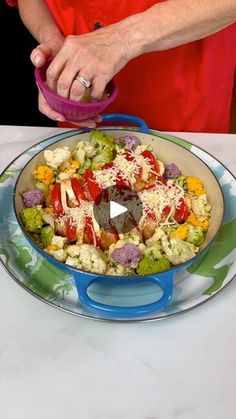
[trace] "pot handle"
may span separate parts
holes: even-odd
[[[93,277],[91,280],[84,283],[79,274],[73,273],[81,304],[89,310],[107,317],[118,318],[131,318],[146,315],[164,309],[172,297],[173,289],[173,279],[175,271],[170,271],[159,275],[145,276],[145,279],[151,281],[160,287],[163,293],[162,297],[157,301],[145,305],[135,306],[114,306],[98,302],[90,298],[87,292],[90,285],[94,282],[105,279],[106,282],[118,283],[122,286],[127,277],[110,279],[106,277]],[[143,281],[143,278],[138,277],[132,278],[136,281]],[[78,281],[76,277],[78,274]]]
[[[108,113],[110,114],[105,114],[101,115],[102,117],[102,122],[111,122],[115,121],[132,123],[133,124],[139,126],[138,131],[141,132],[145,133],[149,133],[149,129],[145,121],[142,119],[138,117],[131,115],[127,114],[113,113]]]

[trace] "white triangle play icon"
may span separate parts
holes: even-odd
[[[113,201],[110,201],[110,217],[111,219],[120,215],[128,211],[128,209],[124,206],[117,203]]]

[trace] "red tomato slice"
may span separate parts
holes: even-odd
[[[64,214],[64,210],[62,205],[61,196],[61,184],[58,182],[56,182],[52,190],[51,195],[53,210],[54,213],[58,216],[60,216]]]

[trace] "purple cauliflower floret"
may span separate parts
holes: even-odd
[[[44,199],[42,191],[38,189],[34,189],[22,193],[22,197],[23,203],[25,207],[30,208],[34,207],[43,203]]]
[[[165,165],[164,177],[167,179],[171,179],[176,177],[182,175],[182,173],[177,166],[173,163],[169,164],[165,164]]]
[[[136,268],[138,265],[139,260],[141,259],[142,255],[138,247],[138,246],[135,245],[131,243],[126,243],[120,248],[115,249],[111,254],[111,258],[116,262],[122,265],[127,268],[131,267],[132,268]]]
[[[124,148],[130,151],[134,150],[139,144],[140,146],[140,141],[138,137],[134,135],[127,135],[122,137],[116,138],[116,142],[118,145],[119,146]]]

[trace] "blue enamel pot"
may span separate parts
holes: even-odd
[[[150,132],[148,127],[144,121],[137,117],[120,114],[107,114],[103,116],[103,122],[109,122],[118,121],[138,126],[138,129],[130,127],[106,126],[99,128],[109,134],[117,136],[128,135],[135,133],[140,139],[142,144],[150,144],[159,160],[168,163],[174,163],[181,168],[183,174],[190,176],[200,177],[203,181],[207,191],[207,195],[212,207],[210,225],[205,241],[197,255],[186,263],[176,266],[164,272],[145,276],[121,277],[106,275],[102,275],[91,273],[77,269],[55,259],[36,245],[24,229],[20,215],[23,208],[21,197],[22,192],[31,189],[35,187],[32,174],[36,166],[45,163],[43,156],[44,151],[46,148],[52,150],[58,147],[67,146],[72,151],[80,140],[87,141],[89,137],[89,130],[71,131],[68,132],[66,138],[61,139],[60,135],[55,136],[55,142],[50,146],[43,149],[30,160],[20,173],[15,187],[14,196],[14,207],[16,216],[23,233],[31,245],[45,258],[51,263],[68,272],[73,276],[81,304],[88,310],[95,312],[103,317],[118,318],[134,318],[140,316],[144,316],[157,311],[164,310],[172,298],[174,283],[174,277],[176,272],[187,267],[203,256],[209,248],[219,233],[222,223],[224,212],[224,204],[223,195],[219,183],[207,165],[198,157],[191,152],[180,145],[161,137],[153,136]],[[135,285],[145,282],[150,281],[161,289],[161,297],[156,301],[147,304],[136,306],[122,306],[105,304],[94,300],[89,295],[89,287],[95,283],[101,283],[106,286],[112,284],[122,286],[129,284],[133,286],[135,291]]]

